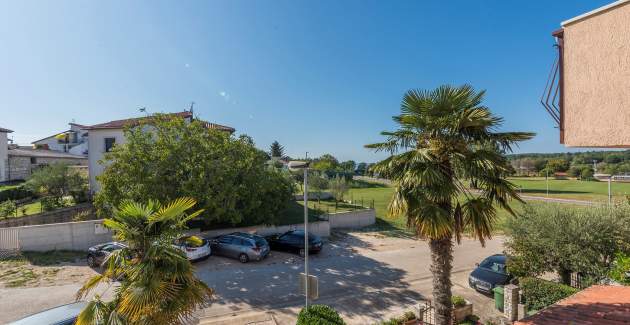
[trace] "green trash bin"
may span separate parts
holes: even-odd
[[[498,286],[494,288],[493,288],[495,304],[495,308],[500,311],[503,312],[504,306],[504,289],[502,286]]]

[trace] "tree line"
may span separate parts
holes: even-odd
[[[584,179],[588,179],[592,178],[594,173],[602,173],[614,175],[625,174],[630,173],[630,150],[624,151],[593,151],[573,153],[554,153],[544,154],[538,153],[516,154],[508,156],[513,169],[513,174],[520,176],[549,175],[559,172],[565,172],[571,177],[576,177]]]

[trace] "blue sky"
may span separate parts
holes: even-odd
[[[504,130],[532,131],[538,134],[536,138],[520,146],[519,152],[544,152],[567,151],[558,141],[558,131],[538,102],[555,52],[550,34],[562,21],[611,2],[605,1],[187,1],[0,1],[0,127],[11,128],[16,141],[23,144],[65,129],[70,121],[93,124],[140,115],[137,108],[146,107],[149,112],[181,111],[195,101],[195,112],[203,119],[235,127],[237,132],[252,135],[258,147],[266,149],[273,140],[278,140],[292,156],[332,154],[344,160],[375,161],[384,156],[368,152],[362,145],[380,140],[379,131],[393,129],[391,116],[398,113],[401,97],[409,88],[433,88],[439,85],[469,83],[478,88],[487,90],[486,105],[505,118]]]

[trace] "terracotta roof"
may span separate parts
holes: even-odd
[[[12,133],[13,131],[8,129],[2,128],[0,126],[0,132],[5,133]]]
[[[523,319],[514,323],[514,325],[556,325],[569,324],[573,325],[586,324],[613,325],[630,324],[630,287],[620,286],[614,286],[594,285],[554,304],[532,316]]]
[[[141,117],[139,118],[135,118],[119,120],[112,121],[108,122],[85,127],[85,129],[89,130],[100,129],[121,129],[125,127],[125,126],[137,124],[148,117]],[[201,121],[206,128],[217,129],[234,133],[235,129],[230,127],[208,122],[204,121]],[[192,118],[192,113],[188,111],[183,112],[171,113],[167,115],[178,117],[185,118]]]
[[[8,156],[32,157],[45,158],[60,158],[83,159],[87,159],[87,157],[61,152],[43,149],[34,149],[19,147],[21,148],[9,149],[8,152]]]

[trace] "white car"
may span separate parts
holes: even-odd
[[[175,241],[173,245],[181,250],[185,253],[187,257],[190,261],[194,261],[206,258],[211,255],[211,246],[209,241],[204,238],[199,237],[195,236],[184,236]],[[194,240],[200,243],[201,244],[193,244]],[[193,240],[189,240],[192,238]]]

